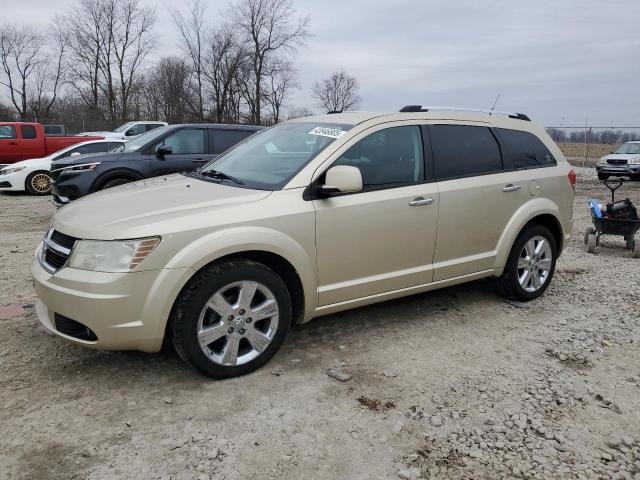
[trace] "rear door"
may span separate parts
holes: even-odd
[[[212,152],[211,159],[214,159],[221,154],[235,145],[253,134],[253,131],[241,130],[217,129],[210,129],[210,142],[213,147]]]
[[[208,129],[203,127],[186,127],[179,130],[174,130],[158,142],[151,147],[151,154],[155,155],[158,148],[163,145],[171,146],[172,153],[164,156],[164,158],[151,157],[151,176],[155,176],[194,170],[196,168],[210,160],[209,146]]]
[[[434,282],[483,271],[494,269],[498,242],[509,221],[524,202],[524,191],[528,186],[524,181],[523,172],[505,171],[499,144],[495,134],[487,125],[469,122],[463,124],[448,122],[432,122],[428,128],[432,147],[435,177],[440,195],[438,235],[434,259]]]
[[[44,139],[42,138],[38,138],[38,132],[35,126],[31,125],[19,125],[21,139],[20,143],[22,159],[40,158],[42,155],[42,147]]]
[[[22,159],[20,144],[17,138],[17,128],[13,125],[0,125],[0,164],[7,163],[13,163]]]

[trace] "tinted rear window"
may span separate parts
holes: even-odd
[[[540,139],[531,133],[522,131],[498,128],[497,130],[502,142],[504,149],[503,153],[506,166],[517,169],[556,165],[556,160],[551,153]]]
[[[213,135],[214,153],[219,154],[224,152],[237,143],[243,140],[255,132],[250,131],[236,130],[213,130]]]
[[[439,180],[485,174],[502,171],[502,164],[499,146],[491,131],[485,127],[481,127],[461,125],[430,125],[429,129],[434,159],[435,178]]]
[[[36,130],[34,126],[30,125],[23,125],[22,127],[21,125],[21,130],[22,138],[25,139],[33,139],[37,137]]]

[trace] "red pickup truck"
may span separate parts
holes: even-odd
[[[25,159],[40,158],[51,154],[61,149],[77,143],[93,140],[101,139],[104,137],[96,136],[92,137],[84,136],[46,136],[42,125],[38,123],[20,122],[0,122],[0,164],[11,164]]]

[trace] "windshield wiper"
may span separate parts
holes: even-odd
[[[242,181],[232,176],[214,169],[209,169],[211,170],[201,171],[197,172],[201,175],[213,178],[218,178],[222,180],[226,179],[232,181],[237,184],[241,185],[245,184]]]

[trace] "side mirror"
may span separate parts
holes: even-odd
[[[342,165],[332,167],[325,173],[325,184],[318,187],[320,193],[329,196],[338,193],[354,193],[362,191],[363,187],[362,176],[360,171],[357,167],[351,166]]]
[[[164,159],[165,155],[172,154],[172,147],[168,145],[160,145],[156,150],[156,157],[159,159]]]
[[[74,152],[69,155],[71,157],[78,157],[82,155],[80,152]]]

